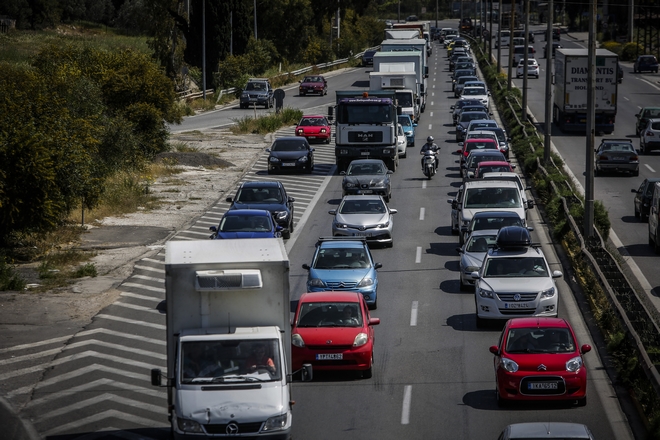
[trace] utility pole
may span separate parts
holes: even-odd
[[[503,0],[499,0],[498,19],[498,30],[496,38],[497,44],[497,75],[499,75],[501,71],[501,38],[500,38],[502,27],[502,11],[503,3],[502,5]]]
[[[490,4],[489,33],[489,45],[488,49],[489,57],[489,62],[492,62],[492,52],[493,30],[493,0],[490,0]]]
[[[254,0],[253,5],[254,3],[254,32],[255,40],[257,40],[257,9],[256,0]]]
[[[549,0],[548,7],[548,13],[546,35],[546,72],[545,95],[546,99],[545,116],[544,156],[544,163],[548,164],[550,160],[551,133],[552,121],[552,110],[553,106],[552,101],[552,73],[554,61],[552,54],[553,43],[552,36],[552,27],[554,19],[554,9],[553,0]]]
[[[203,53],[202,60],[202,70],[203,76],[202,80],[203,84],[203,91],[202,93],[204,102],[206,99],[206,48],[205,27],[206,29],[205,20],[205,6],[206,0],[202,0],[202,22],[203,20],[202,27],[202,49]]]
[[[524,60],[523,83],[522,104],[522,115],[521,115],[523,122],[527,119],[527,114],[528,84],[528,65],[529,55],[528,51],[529,41],[529,6],[530,0],[524,0],[525,10],[525,23],[524,27],[525,31]],[[509,49],[512,50],[513,48]]]
[[[436,0],[436,15],[435,24],[436,30],[438,27],[438,16],[439,12],[438,5],[438,0]],[[436,31],[437,33],[437,30]]]
[[[230,11],[230,55],[234,56],[233,55],[233,11]]]
[[[511,0],[511,10],[509,28],[510,28],[509,47],[508,72],[508,77],[507,90],[511,92],[512,86],[512,68],[514,53],[513,41],[513,37],[515,26],[514,27],[515,19],[515,14],[516,0]]]
[[[632,42],[634,37],[634,29],[633,31],[634,25],[634,0],[629,0],[628,17],[628,33],[627,40],[628,42]]]
[[[585,195],[584,228],[584,234],[585,238],[593,237],[594,233],[593,229],[594,217],[594,152],[595,130],[595,92],[596,36],[596,0],[590,0],[589,7],[589,28],[588,51],[587,102],[586,152]]]

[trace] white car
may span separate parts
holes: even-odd
[[[459,267],[459,272],[460,276],[459,281],[461,291],[468,291],[474,288],[475,281],[471,276],[472,273],[479,270],[489,247],[494,246],[498,230],[494,229],[488,230],[479,230],[473,232],[462,247],[456,248],[461,256]]]
[[[464,87],[460,99],[479,99],[489,111],[490,92],[483,86],[473,86],[471,87]]]
[[[496,246],[488,251],[479,270],[470,275],[475,281],[476,325],[481,328],[488,320],[506,320],[517,317],[557,317],[559,293],[554,279],[564,276],[561,271],[551,271],[545,256],[539,245],[531,245],[529,232],[526,228],[517,226],[508,226],[500,229],[496,241]]]
[[[533,58],[528,58],[528,66],[527,70],[528,72],[528,76],[532,76],[538,79],[540,74],[540,69],[537,60]],[[524,76],[524,63],[526,62],[522,58],[517,65],[516,78],[520,78]]]
[[[405,133],[401,124],[397,124],[397,150],[399,157],[403,158],[407,158],[407,138]]]
[[[654,150],[660,150],[660,119],[649,119],[646,128],[640,131],[640,152],[643,154],[647,154]]]

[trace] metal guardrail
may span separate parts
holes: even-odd
[[[358,59],[368,50],[373,49],[377,49],[381,46],[377,46],[372,48],[368,48],[361,52],[348,58],[340,59],[325,63],[304,67],[300,69],[276,75],[275,78],[290,76],[298,76],[316,69],[320,70],[325,69],[346,63],[351,59]],[[203,96],[204,92],[203,91],[191,93],[190,91],[179,92],[179,99],[195,99]],[[237,88],[227,88],[219,91],[218,97],[216,103],[223,95],[236,93],[239,89]],[[213,94],[215,89],[209,89],[205,91],[208,94]]]

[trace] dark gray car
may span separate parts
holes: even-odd
[[[240,97],[240,108],[247,108],[256,105],[262,105],[266,108],[272,108],[274,104],[274,92],[268,79],[262,78],[252,78],[247,83]]]
[[[383,196],[385,202],[389,202],[392,194],[390,176],[393,172],[389,170],[383,161],[379,159],[358,159],[351,162],[347,170],[340,173],[343,177],[342,184],[342,196],[372,194]]]

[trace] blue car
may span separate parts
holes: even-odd
[[[303,268],[309,271],[307,285],[307,292],[330,291],[353,291],[360,292],[364,297],[370,309],[377,309],[377,289],[378,285],[377,270],[382,267],[382,263],[374,263],[366,239],[330,237],[331,238],[320,238],[316,245],[316,249],[311,265],[303,264]]]
[[[415,142],[415,128],[418,124],[414,123],[409,115],[398,115],[398,123],[401,124],[407,139],[408,147],[413,147]]]
[[[227,211],[223,216],[218,226],[212,226],[209,228],[213,233],[209,238],[216,239],[266,238],[276,238],[281,237],[281,233],[282,227],[276,224],[270,212],[266,210],[256,209],[238,209]]]

